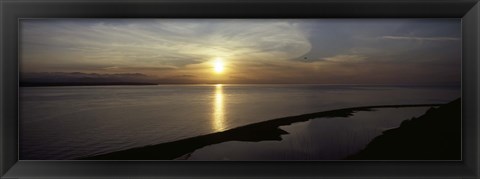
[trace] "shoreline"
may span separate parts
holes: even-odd
[[[422,115],[416,118],[408,119],[403,121],[400,126],[395,128],[386,130],[380,135],[374,138],[365,148],[358,152],[345,158],[345,160],[461,160],[461,97],[453,101],[436,108],[431,108]]]
[[[249,142],[272,141],[282,141],[281,135],[287,134],[289,133],[279,128],[280,126],[284,126],[317,118],[344,117],[348,117],[359,111],[371,111],[378,108],[394,108],[417,107],[431,107],[440,106],[443,104],[407,104],[405,105],[389,105],[367,106],[346,108],[299,115],[273,119],[238,127],[224,131],[183,139],[175,141],[129,149],[98,155],[79,158],[81,160],[172,160],[193,152],[198,149],[203,147],[230,141],[245,141]]]

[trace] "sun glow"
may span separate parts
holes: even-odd
[[[217,58],[214,62],[214,71],[217,73],[222,73],[224,70],[224,64],[223,59],[219,58]]]

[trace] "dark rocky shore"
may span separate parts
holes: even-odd
[[[413,107],[438,106],[441,104],[418,104],[416,105],[395,105],[369,106],[349,108],[340,109],[320,112],[287,117],[274,119],[266,121],[235,128],[221,132],[204,135],[166,143],[124,150],[100,155],[81,158],[83,160],[171,160],[193,152],[198,149],[206,146],[229,141],[248,141],[252,142],[267,141],[278,141],[282,140],[281,135],[288,134],[287,132],[278,127],[288,125],[294,123],[307,121],[314,118],[337,117],[347,117],[358,111],[369,111],[375,108],[390,108]]]
[[[383,134],[375,138],[369,143],[365,149],[356,154],[346,158],[348,160],[461,160],[461,98],[437,108],[431,108],[422,116],[402,122],[401,126],[397,128],[384,131]]]

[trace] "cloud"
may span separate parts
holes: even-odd
[[[99,64],[110,67],[122,65],[143,66],[157,66],[184,67],[189,65],[202,63],[218,57],[234,60],[247,60],[286,59],[297,57],[309,51],[312,46],[303,31],[296,25],[285,21],[269,20],[199,20],[178,19],[172,20],[167,19],[161,20],[156,19],[146,20],[119,20],[109,19],[105,20],[22,20],[22,62],[27,63],[39,62],[43,64],[49,63],[54,64],[58,62],[76,64]]]
[[[108,67],[102,68],[107,71],[166,71],[176,69],[173,67],[162,67],[148,66],[144,67],[128,66],[112,66]]]
[[[456,41],[460,40],[460,38],[452,37],[424,37],[406,36],[382,36],[381,39],[394,40],[409,40],[426,41]]]
[[[365,56],[357,55],[335,55],[337,56],[328,57],[324,58],[324,60],[330,62],[347,63],[352,63],[361,62],[365,60],[366,58]]]
[[[305,57],[306,58],[295,60],[298,61],[306,63],[321,63],[328,62],[339,63],[348,64],[353,63],[364,62],[367,60],[367,56],[363,55],[355,54],[340,54],[332,56],[316,59],[312,59]]]
[[[374,83],[385,79],[375,79],[370,75],[389,73],[391,77],[413,74],[423,75],[426,79],[437,78],[422,71],[436,72],[457,78],[461,74],[454,70],[461,64],[461,38],[461,22],[457,20],[433,19],[424,20],[400,19],[395,20],[359,19],[133,19],[33,19],[21,21],[21,38],[20,63],[22,72],[78,72],[103,74],[140,73],[156,78],[159,82],[172,83],[204,83],[222,79],[226,82],[250,83],[254,82],[297,83],[307,82],[318,83],[334,83],[340,81],[347,83],[356,83],[353,77]],[[213,74],[211,61],[217,57],[224,58],[226,73],[222,75]],[[403,70],[394,70],[398,65],[403,65]],[[414,77],[407,80],[420,81]]]

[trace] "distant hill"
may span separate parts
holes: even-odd
[[[42,72],[40,73],[22,73],[20,76],[20,86],[24,87],[41,86],[88,86],[111,85],[156,85],[155,79],[146,75],[138,73],[105,74],[89,73],[73,72],[69,73],[61,72]]]
[[[346,158],[350,160],[461,160],[461,98],[437,108],[431,108],[422,116],[409,120],[403,121],[400,127],[384,131],[383,134],[375,138],[369,143],[365,149],[356,154]]]
[[[103,86],[122,85],[157,85],[156,83],[152,83],[132,82],[64,82],[58,83],[38,82],[23,82],[19,84],[22,87],[32,87],[51,86]]]

